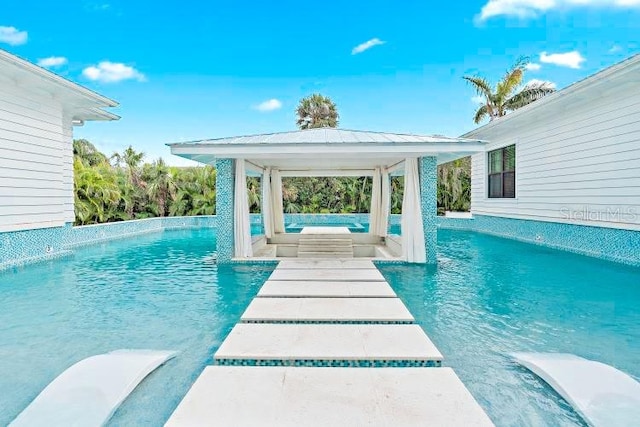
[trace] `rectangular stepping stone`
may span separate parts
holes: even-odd
[[[410,322],[415,320],[400,299],[396,298],[254,298],[240,319],[245,322],[267,321],[265,322],[284,321],[292,322],[299,321],[321,321],[325,322],[338,321]]]
[[[342,268],[330,269],[284,269],[276,268],[271,275],[268,280],[325,281],[386,281],[381,273],[376,269],[346,269]]]
[[[281,269],[346,269],[374,269],[376,268],[372,261],[368,260],[346,259],[290,259],[285,260],[281,260],[276,268]]]
[[[327,282],[313,281],[309,282],[305,281],[266,281],[258,293],[257,297],[397,297],[389,284],[385,282]]]
[[[167,422],[167,427],[218,426],[252,427],[269,426],[289,427],[310,426],[393,426],[486,427],[494,425],[451,368],[335,368],[210,366],[204,370]]]
[[[360,361],[364,360],[391,361],[430,361],[437,365],[442,359],[442,355],[418,325],[354,324],[237,324],[224,341],[214,356],[215,359],[251,359],[284,361],[301,360],[319,360]]]

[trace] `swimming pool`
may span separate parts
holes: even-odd
[[[438,267],[420,266],[385,266],[380,268],[386,278],[445,357],[444,365],[453,367],[468,388],[498,426],[583,426],[579,418],[559,396],[530,373],[511,362],[508,354],[517,351],[567,352],[612,365],[638,378],[640,372],[640,269],[468,231],[438,230]]]
[[[29,266],[0,274],[0,420],[0,425],[7,425],[52,380],[66,368],[85,357],[121,348],[143,348],[179,350],[178,356],[149,376],[125,402],[109,425],[159,426],[164,423],[229,331],[271,271],[271,267],[251,267],[219,268],[212,261],[215,245],[215,229],[198,229],[161,232],[79,249],[73,257]]]
[[[215,229],[168,231],[82,248],[72,257],[0,273],[0,426],[9,422],[52,380],[67,367],[85,357],[119,348],[175,349],[181,353],[142,383],[114,416],[109,425],[163,425],[271,271],[271,267],[219,268],[211,261],[215,246]],[[611,364],[637,377],[640,376],[640,268],[633,268],[536,246],[465,231],[438,230],[439,267],[395,265],[380,266],[382,272],[445,356],[445,365],[452,366],[498,426],[543,425],[573,426],[582,424],[576,415],[555,393],[530,374],[509,361],[509,351],[566,351]]]

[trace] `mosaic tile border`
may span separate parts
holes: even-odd
[[[0,233],[0,271],[17,266],[46,261],[60,257],[71,255],[73,249],[89,245],[102,243],[113,240],[128,238],[142,234],[160,232],[165,230],[199,228],[216,228],[216,216],[197,216],[195,217],[164,217],[100,224],[74,227],[69,223],[64,226],[39,229]]]
[[[449,218],[438,216],[436,220],[438,228],[469,230],[567,251],[634,266],[640,266],[640,231],[634,231],[609,228],[497,217],[476,214],[472,219]],[[141,234],[176,229],[201,228],[216,228],[217,222],[216,215],[208,216],[152,218],[140,220],[74,227],[69,224],[63,227],[59,227],[0,233],[0,271],[16,266],[45,261],[71,255],[68,250],[88,245],[126,238]],[[331,215],[308,215],[315,221],[322,221],[326,224],[343,222],[354,215],[329,214]],[[250,260],[232,260],[237,264],[259,264],[274,265],[278,261],[252,259]],[[376,259],[373,264],[386,265],[393,264],[398,265],[407,263],[401,260]],[[400,222],[400,215],[391,215],[390,223]],[[299,221],[303,214],[287,214]],[[253,214],[252,218],[261,220],[260,214]],[[356,214],[367,217],[369,214]]]
[[[386,368],[421,367],[442,367],[442,361],[438,360],[349,360],[317,359],[220,359],[214,358],[213,365],[218,366],[250,366],[273,367],[338,367],[361,368]]]
[[[252,324],[352,324],[356,325],[360,324],[373,325],[391,325],[414,324],[416,321],[405,321],[401,320],[393,321],[379,321],[357,320],[250,320],[240,319],[239,323]]]
[[[438,217],[438,228],[468,230],[561,250],[633,266],[640,266],[640,231],[553,222],[508,218],[484,215],[474,215],[473,219],[458,219]]]
[[[74,254],[74,252],[70,250],[62,250],[54,253],[45,255],[26,258],[21,259],[11,262],[0,264],[0,272],[13,269],[14,268],[20,268],[31,264],[42,263],[52,261],[59,259],[72,257]]]

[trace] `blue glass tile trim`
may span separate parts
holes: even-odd
[[[453,228],[474,231],[575,253],[635,266],[640,266],[640,231],[551,222],[517,219],[483,215],[474,215],[473,220],[438,217],[438,227],[443,228]]]
[[[213,364],[217,366],[247,366],[280,367],[284,366],[295,367],[331,367],[372,368],[409,367],[441,367],[441,361],[437,360],[329,360],[307,359],[219,359],[215,358]]]
[[[218,223],[216,240],[217,242],[217,259],[219,264],[231,263],[234,253],[234,163],[232,159],[216,159],[216,214]]]
[[[241,318],[240,323],[265,324],[375,324],[414,324],[414,321],[378,321],[356,320],[242,320]]]
[[[178,217],[156,218],[74,227],[70,223],[64,226],[21,231],[0,233],[0,270],[15,266],[50,260],[56,258],[72,254],[71,250],[79,247],[117,239],[127,238],[146,233],[158,232],[171,229],[198,228],[216,228],[216,216],[199,216],[197,217]]]
[[[545,246],[635,266],[640,266],[640,231],[633,231],[608,228],[496,217],[476,214],[473,219],[463,219],[440,217],[434,218],[438,228],[470,230]],[[26,264],[54,259],[58,257],[70,255],[69,250],[83,246],[115,239],[127,238],[141,234],[173,229],[196,228],[217,228],[217,216],[198,216],[196,217],[179,217],[157,218],[75,227],[68,224],[64,226],[32,230],[0,233],[0,270]],[[271,260],[232,260],[242,264],[276,264]],[[336,223],[346,222],[343,215],[312,215],[316,217],[329,218]],[[375,264],[405,264],[400,260],[376,260]],[[399,219],[399,215],[391,215],[392,222]],[[295,218],[305,223],[304,219]]]
[[[14,266],[50,259],[57,254],[65,251],[65,239],[71,228],[70,224],[62,227],[55,227],[21,231],[0,233],[0,270]]]
[[[420,198],[424,231],[426,252],[426,260],[427,264],[435,264],[437,261],[436,251],[437,243],[437,226],[436,222],[437,210],[437,161],[436,157],[430,156],[428,157],[422,157],[419,162],[420,188],[421,198]]]

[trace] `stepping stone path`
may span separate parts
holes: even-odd
[[[167,426],[411,426],[423,425],[444,426],[489,426],[493,424],[451,368],[441,367],[443,357],[371,261],[351,259],[339,260],[297,259],[281,261],[215,354],[212,366],[206,367],[170,418]]]

